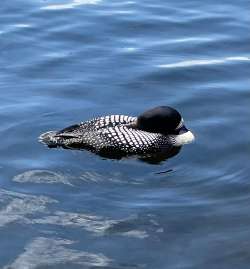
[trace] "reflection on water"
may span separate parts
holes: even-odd
[[[33,220],[33,223],[40,224],[46,224],[64,226],[79,227],[83,228],[87,231],[91,232],[97,235],[103,235],[108,228],[113,224],[117,222],[114,220],[109,220],[102,217],[91,215],[78,213],[64,212],[56,211],[53,215],[49,215],[41,219],[37,219]]]
[[[26,171],[23,173],[14,176],[13,181],[21,183],[29,183],[27,182],[34,183],[42,183],[51,184],[60,183],[68,185],[73,185],[68,181],[67,176],[66,176],[60,173],[55,172],[47,170],[29,170],[31,171]]]
[[[58,238],[54,239],[52,238],[38,237],[33,240],[29,244],[25,246],[25,250],[17,257],[13,263],[4,267],[5,269],[10,268],[16,269],[23,268],[32,269],[50,266],[61,265],[65,264],[70,263],[75,266],[79,265],[79,268],[84,268],[81,266],[88,266],[86,268],[93,268],[93,266],[100,267],[107,266],[111,260],[102,254],[95,254],[87,252],[76,250],[78,249],[69,248],[76,242],[69,240]]]
[[[39,196],[22,194],[8,191],[0,189],[1,200],[0,221],[0,227],[3,227],[10,223],[16,222],[19,223],[29,223],[30,221],[28,217],[39,212],[41,213],[46,212],[46,207],[48,203],[52,203],[56,202],[55,200],[44,196]]]
[[[62,212],[57,211],[53,215],[49,215],[41,219],[36,219],[31,222],[34,224],[44,224],[57,225],[67,227],[78,227],[82,228],[87,231],[99,236],[104,235],[119,235],[141,239],[151,236],[156,233],[162,233],[163,229],[159,225],[154,219],[154,216],[149,215],[143,216],[133,216],[125,219],[117,220],[107,219],[103,217],[85,214]]]
[[[153,219],[151,215],[143,216],[134,216],[124,219],[109,219],[104,217],[81,213],[60,211],[51,212],[49,205],[58,202],[47,197],[39,196],[27,195],[6,191],[1,191],[1,196],[2,204],[7,204],[0,210],[0,227],[4,227],[10,223],[17,223],[25,225],[33,225],[37,224],[42,225],[54,225],[66,227],[68,226],[73,228],[78,227],[83,229],[96,235],[117,234],[125,236],[139,238],[145,238],[149,236],[148,232],[162,232],[162,230],[157,222]],[[42,218],[36,217],[38,212]]]
[[[63,4],[62,3],[58,4],[52,4],[44,6],[40,9],[47,10],[57,10],[70,9],[74,8],[78,6],[85,5],[93,5],[97,4],[102,1],[100,0],[72,0],[74,1],[70,1]]]
[[[153,164],[159,164],[167,160],[168,159],[173,157],[177,155],[180,151],[182,147],[169,147],[167,150],[160,152],[148,154],[134,155],[130,154],[130,155],[126,153],[115,150],[117,149],[112,150],[112,148],[103,149],[99,152],[98,152],[80,144],[75,144],[72,146],[62,146],[63,149],[72,150],[89,150],[98,155],[104,158],[116,160],[119,160],[123,158],[136,158],[141,161],[146,163]],[[58,146],[50,146],[49,144],[48,148],[55,148]],[[13,180],[17,181],[16,178]]]
[[[250,57],[248,56],[238,56],[233,57],[227,57],[219,59],[198,60],[191,60],[174,63],[170,64],[166,64],[158,65],[158,67],[163,68],[171,68],[186,67],[195,66],[206,65],[210,65],[223,64],[229,62],[235,62],[233,61],[239,62],[250,61]]]
[[[173,147],[168,150],[168,151],[156,154],[146,155],[148,156],[143,156],[139,157],[139,160],[150,164],[159,164],[167,160],[168,159],[173,157],[177,155],[180,151],[182,147]]]

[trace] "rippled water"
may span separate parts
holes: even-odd
[[[222,269],[249,268],[250,226],[249,140],[250,64],[250,1],[192,1],[50,0],[13,0],[3,2],[0,11],[0,42],[1,48],[0,91],[1,142],[0,169],[0,268],[106,268],[118,269],[133,268],[182,269],[205,268]],[[85,151],[76,151],[49,149],[38,143],[36,138],[44,131],[61,128],[102,114],[119,113],[135,115],[156,105],[171,105],[181,111],[188,126],[195,134],[197,138],[194,144],[185,146],[178,155],[156,166],[133,158],[118,160],[105,159]]]

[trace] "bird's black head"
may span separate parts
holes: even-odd
[[[182,127],[182,118],[179,112],[176,110],[170,107],[166,106],[160,106],[146,111],[140,115],[139,116],[137,120],[137,128],[144,131],[156,133],[167,134],[178,134],[179,132],[179,127]]]

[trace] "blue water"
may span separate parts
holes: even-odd
[[[250,68],[250,4],[248,0],[230,1],[172,1],[156,0],[152,1],[92,0],[7,0],[2,3],[0,11],[0,116],[1,120],[0,135],[0,268],[23,269],[44,268],[167,269],[222,269],[249,268],[250,260],[250,193],[249,168]],[[58,129],[97,116],[115,113],[137,115],[147,109],[158,105],[171,105],[182,113],[187,126],[197,135],[195,143],[185,146],[178,155],[157,165],[144,162],[134,158],[118,160],[105,159],[90,152],[47,148],[36,140],[45,131]]]

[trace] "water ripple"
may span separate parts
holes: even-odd
[[[39,196],[23,194],[4,190],[0,188],[0,196],[1,196],[0,200],[1,204],[0,219],[0,227],[3,227],[10,223],[16,222],[27,223],[31,222],[27,216],[31,216],[34,214],[39,212],[42,213],[46,212],[47,208],[47,204],[54,203],[56,202],[56,200],[49,198],[45,196]]]
[[[174,63],[157,65],[157,67],[162,68],[173,68],[190,67],[195,66],[210,65],[214,65],[227,63],[234,62],[239,62],[250,61],[250,57],[248,56],[234,56],[232,57],[226,57],[218,59],[209,59],[191,60],[183,61]]]
[[[80,227],[84,228],[85,230],[93,233],[97,235],[103,235],[108,228],[113,224],[117,222],[115,220],[111,220],[98,216],[86,214],[69,212],[57,211],[52,215],[46,216],[40,219],[33,219],[31,222],[34,224],[46,224],[63,226]]]
[[[41,7],[42,10],[59,10],[70,9],[83,5],[94,5],[98,4],[103,0],[73,0],[73,1],[68,3],[62,4],[49,5]]]
[[[60,264],[70,263],[76,265],[87,266],[87,268],[91,267],[97,267],[108,266],[112,260],[102,254],[96,254],[75,249],[68,248],[76,242],[60,238],[56,238],[36,237],[29,243],[24,247],[24,252],[19,255],[14,261],[14,262],[4,267],[4,269],[10,269],[8,268],[17,269],[23,268],[28,269],[34,269],[39,267],[59,265]]]
[[[87,231],[92,233],[97,236],[113,235],[117,235],[134,238],[141,239],[147,238],[150,236],[154,236],[158,234],[163,232],[161,226],[154,220],[154,216],[150,215],[142,216],[132,216],[127,218],[121,219],[109,219],[101,216],[97,216],[88,214],[68,212],[61,211],[57,211],[52,214],[39,219],[34,219],[29,222],[31,224],[54,225],[66,227],[82,228]]]
[[[69,181],[66,175],[60,173],[47,170],[29,170],[15,176],[14,175],[13,181],[21,183],[25,183],[29,182],[34,183],[44,183],[49,184],[62,183],[68,185],[73,186]]]

